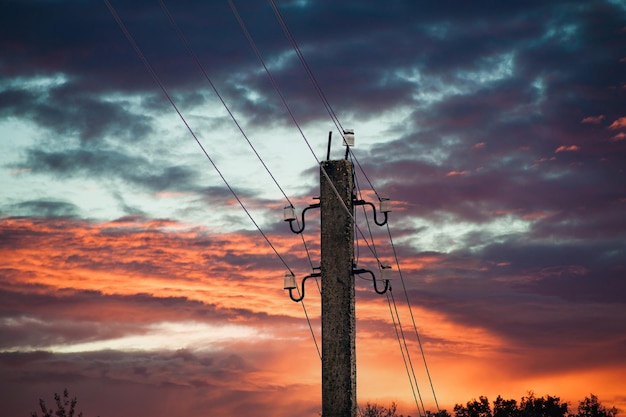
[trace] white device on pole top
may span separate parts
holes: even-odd
[[[344,145],[347,146],[354,146],[354,130],[352,129],[345,129],[343,133],[344,133],[343,138],[344,136]]]

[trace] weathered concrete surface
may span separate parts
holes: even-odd
[[[348,160],[322,161],[320,171],[321,247],[322,300],[322,417],[355,417],[357,408],[356,395],[355,315],[354,276],[352,272],[354,254],[353,239],[354,223],[346,208],[352,213],[353,173],[353,166]],[[343,205],[332,187],[331,182],[343,201]],[[331,184],[322,171],[327,171]]]

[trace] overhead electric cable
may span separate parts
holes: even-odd
[[[397,327],[395,315],[392,306],[389,293],[393,290],[390,288],[386,295],[388,303],[390,313],[396,336],[399,346],[407,375],[409,380],[412,393],[418,412],[419,416],[421,417],[421,413],[418,401],[415,390],[413,379],[411,375],[406,357],[404,352],[404,348],[402,344],[399,332]]]
[[[287,195],[261,157],[249,139],[247,135],[224,100],[202,64],[188,42],[186,37],[167,8],[163,0],[158,0],[162,9],[167,16],[187,50],[194,60],[196,64],[208,82],[218,98],[246,141],[278,188],[281,192],[290,205],[291,202]]]
[[[289,198],[259,154],[249,139],[247,135],[224,100],[202,64],[189,43],[186,37],[176,22],[163,0],[159,0],[160,6],[170,21],[186,48],[188,53],[190,54],[217,96],[225,109],[254,153],[285,198],[289,204],[293,206]],[[307,321],[318,355],[321,360],[321,354],[312,325],[303,299],[301,305]],[[311,268],[313,269],[313,264],[305,241],[303,236],[301,236]],[[322,292],[318,282],[318,290]]]
[[[344,138],[344,129],[336,114],[318,82],[302,52],[281,12],[274,0],[269,0],[271,6],[277,19],[292,47],[315,89],[330,117],[342,138]],[[348,150],[352,153],[357,164],[363,175],[380,201],[380,197],[359,161],[354,154],[351,149]]]
[[[340,122],[329,103],[325,95],[302,53],[297,43],[283,17],[280,11],[273,0],[269,0],[271,6],[281,26],[303,66],[326,109],[343,139],[344,130]]]
[[[366,173],[356,156],[351,148],[349,148],[349,150],[351,157],[355,159],[354,160],[368,183],[370,187],[380,202],[381,198]]]
[[[275,0],[269,0],[270,3],[279,22],[304,68],[306,72],[309,76],[318,94],[341,136],[343,137],[343,128],[338,118],[332,108],[304,57],[297,43],[274,1]],[[439,412],[439,407],[430,375],[427,365],[423,350],[408,297],[404,280],[401,273],[397,256],[394,246],[394,253],[400,274],[402,283],[414,328],[417,336],[420,348],[437,408]],[[373,191],[380,200],[380,197],[365,171],[352,151],[348,148]],[[380,264],[374,249],[369,244],[363,233],[359,230],[368,246]],[[388,223],[387,226],[391,239]]]
[[[368,231],[371,242],[372,250],[374,251],[375,257],[378,260],[378,257],[376,248],[373,234],[365,206],[366,205],[362,205],[362,208]],[[357,176],[353,173],[353,180],[355,187],[357,191],[357,195],[362,201],[362,194],[361,189],[359,185]],[[358,250],[358,240],[359,242],[358,236],[356,236],[357,248]],[[378,261],[378,267],[381,268],[382,264]],[[356,258],[355,262],[358,262],[358,252]]]
[[[277,84],[260,53],[255,43],[232,0],[227,0],[243,32],[256,55],[263,67],[271,82],[273,87],[280,97],[283,104],[290,116],[296,127],[305,141],[311,152],[314,152],[304,133],[291,110]]]
[[[393,291],[388,291],[390,295],[395,312],[398,323],[398,326],[400,330],[401,338],[402,338],[405,350],[409,364],[415,384],[420,403],[425,414],[425,409],[420,390],[418,385],[417,380],[412,362],[403,329],[400,321],[400,317],[395,300],[393,295]],[[419,411],[419,405],[418,407],[418,413]]]
[[[317,353],[321,361],[322,355],[312,326],[308,313],[304,304],[304,300],[302,298],[301,303],[308,325],[309,329],[311,333]],[[299,298],[301,295],[300,289],[297,286],[296,288],[298,295]]]
[[[272,7],[279,22],[304,68],[311,80],[326,109],[342,137],[344,131],[339,120],[318,83],[299,47],[274,1],[275,0],[269,0]],[[419,336],[410,304],[404,281],[402,275],[401,276],[402,282],[413,324],[419,344],[431,387],[433,391],[433,395],[435,398],[436,407],[439,412],[439,408],[432,382],[425,358],[421,342]],[[353,157],[373,191],[380,201],[381,198],[358,160],[349,147],[348,149]],[[355,221],[355,226],[362,236],[367,245],[370,249],[380,265],[380,261],[376,253],[372,235],[372,242],[371,246],[358,226]],[[257,55],[261,59],[257,49],[253,44],[254,43],[244,27],[244,32],[253,46]],[[276,89],[279,91],[265,64],[263,64],[264,67]],[[394,246],[394,255],[400,272],[400,268],[396,252]],[[229,0],[229,3],[238,17],[238,15],[231,0]],[[307,143],[316,160],[319,162],[307,140]],[[345,209],[352,218],[353,220],[355,219],[344,204]],[[322,171],[329,181],[330,181],[326,172],[322,168]],[[338,191],[334,190],[340,200],[341,201]],[[239,16],[238,19],[243,28],[243,24]],[[388,231],[390,232],[388,223],[387,225]],[[422,407],[424,410],[423,401],[422,403]],[[291,115],[291,111],[288,109]],[[394,301],[394,307],[395,305],[395,299]],[[407,355],[408,353],[408,347],[407,349]]]
[[[345,210],[349,216],[354,221],[353,213],[349,210],[347,206],[343,201],[338,191],[332,182],[328,174],[322,165],[298,124],[281,92],[264,62],[255,44],[237,10],[232,0],[228,0],[232,9],[248,40],[255,51],[265,70],[271,80],[274,87],[280,96],[284,104],[299,130],[307,146],[320,167],[322,173],[328,181],[331,188],[339,200]],[[367,240],[365,236],[356,223],[355,226],[370,250],[378,261],[378,259],[374,251]],[[272,8],[277,6],[272,1]],[[280,13],[277,8],[275,10],[280,16]],[[285,24],[284,27],[288,33],[288,29]],[[343,129],[340,132],[343,138]],[[337,126],[339,130],[341,126]]]
[[[437,410],[438,413],[440,410],[434,387],[427,363],[422,343],[417,328],[409,299],[408,294],[397,254],[393,241],[390,229],[387,223],[387,229],[390,242],[393,252],[396,264],[399,274],[406,300],[412,323],[421,354],[427,375],[434,399]]]
[[[113,7],[108,0],[104,0],[104,2],[116,21],[118,25],[154,80],[157,84],[172,106],[185,126],[220,177],[226,186],[263,237],[287,270],[292,271],[286,262],[273,245],[269,239],[256,222],[237,194],[227,181],[219,169],[202,144],[199,139],[182,114],[158,76],[134,40],[132,36]]]
[[[299,47],[274,1],[275,0],[269,0],[279,22],[314,86],[333,122],[343,139],[344,131],[339,120],[318,83]],[[233,3],[232,0],[228,1],[241,27],[266,71],[274,87],[279,94],[283,102],[294,122],[300,131],[309,149],[320,166],[321,164],[299,126],[285,99],[264,62],[262,58]],[[439,412],[439,409],[432,382],[427,366],[421,343],[410,304],[408,301],[408,296],[402,275],[401,276],[404,290],[411,316],[422,354],[437,407]],[[381,198],[358,160],[350,148],[348,149],[379,201]],[[380,263],[375,248],[373,237],[371,246],[363,233],[355,222],[355,227],[358,231],[380,265]],[[330,183],[335,193],[354,222],[354,217],[342,200],[338,192],[332,184],[328,175],[322,166],[322,172]],[[394,248],[394,255],[400,272],[398,259]],[[422,403],[422,409],[424,409],[423,402]],[[387,226],[389,233],[389,225]]]
[[[404,348],[398,339],[402,356],[408,371],[407,362],[406,364],[407,359],[411,369],[412,377],[409,373],[409,379],[412,391],[413,389],[413,380],[415,385],[423,411],[425,414],[425,409],[415,373],[403,329],[402,330],[400,316],[391,290],[390,288],[391,297],[397,318],[398,325],[400,328]],[[372,243],[372,247],[376,250],[374,238],[368,216],[364,206],[363,208],[364,215]],[[361,196],[361,190],[358,184],[358,180],[355,179],[355,183],[357,188],[357,194]],[[392,319],[394,322],[394,327],[396,331],[396,335],[398,333],[393,312],[392,313]],[[390,295],[387,293],[387,300],[391,311]],[[419,405],[417,403],[417,398],[415,398],[418,409],[418,413],[422,414],[419,409]],[[423,351],[420,344],[420,349],[423,356]],[[387,227],[389,231],[389,227],[387,223]],[[414,398],[415,396],[415,392],[413,392]],[[406,356],[404,355],[406,350]],[[426,368],[426,369],[428,373],[428,368]],[[431,383],[431,389],[432,387],[432,381]]]
[[[232,0],[228,0],[229,5],[245,36],[265,70],[271,82],[273,87],[280,97],[283,104],[308,147],[313,153],[313,151],[303,131],[286,101],[283,95],[265,63],[255,43]],[[300,233],[311,268],[313,269],[313,265],[308,248],[304,239],[304,235]],[[317,278],[315,280],[319,292],[321,293],[321,289]],[[288,198],[286,199],[293,208],[293,205]],[[296,218],[299,229],[299,219]]]

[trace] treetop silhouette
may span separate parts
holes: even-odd
[[[56,404],[56,411],[47,408],[45,401],[40,398],[39,403],[41,411],[41,417],[74,417],[76,412],[77,397],[70,398],[67,387],[66,389],[65,387],[62,398],[58,393],[53,394]],[[39,417],[38,412],[32,412],[30,417]],[[79,412],[76,417],[83,417],[83,413]]]

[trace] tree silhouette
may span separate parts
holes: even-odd
[[[425,417],[451,417],[451,416],[447,411],[446,409],[442,409],[442,410],[436,412],[432,412],[428,410],[425,411]]]
[[[488,398],[484,396],[472,400],[463,405],[458,403],[454,407],[454,417],[616,417],[618,409],[614,407],[608,409],[602,405],[593,393],[578,404],[578,414],[568,414],[568,403],[562,403],[559,397],[548,395],[538,398],[531,390],[526,397],[522,397],[519,405],[515,399],[505,400],[499,395],[493,403],[493,410],[491,407]],[[368,402],[365,407],[361,407],[358,414],[359,417],[404,417],[396,413],[396,405],[393,401],[389,408]],[[424,417],[452,417],[445,409],[434,413],[426,410]]]
[[[599,403],[598,398],[593,394],[589,394],[592,396],[586,398],[579,403],[578,409],[578,413],[575,417],[615,417],[619,411],[614,407],[608,409]]]
[[[484,396],[480,396],[478,401],[475,399],[466,403],[466,406],[462,406],[461,404],[456,404],[454,408],[455,417],[492,417],[491,409],[488,398]]]
[[[533,392],[529,392],[528,396],[522,398],[519,408],[522,417],[568,417],[568,407],[567,403],[561,403],[559,397],[548,396],[536,398]]]
[[[77,397],[70,398],[67,388],[65,388],[62,397],[57,393],[54,394],[57,409],[54,412],[52,409],[48,409],[43,399],[38,400],[42,414],[41,417],[74,417],[76,412]],[[32,412],[30,417],[39,417],[38,412]],[[76,417],[83,417],[83,413],[79,412]]]
[[[493,403],[493,409],[491,408],[487,397],[481,396],[478,400],[474,399],[468,402],[464,405],[460,404],[456,404],[454,408],[454,417],[616,417],[618,411],[615,407],[608,409],[600,404],[597,397],[592,394],[579,404],[577,414],[568,414],[568,403],[562,403],[559,397],[548,395],[542,397],[538,397],[531,391],[527,396],[523,397],[518,405],[517,401],[513,399],[503,399],[500,395]]]
[[[397,404],[393,401],[388,408],[377,404],[368,402],[365,406],[358,409],[357,416],[360,417],[403,417],[405,416],[401,414],[397,414]],[[432,412],[427,409],[422,417],[451,417],[451,415],[444,409],[437,412]],[[411,417],[409,414],[407,417]]]
[[[517,405],[517,401],[513,399],[505,400],[499,395],[493,403],[493,417],[521,417],[521,413]]]
[[[403,417],[402,415],[398,415],[396,411],[398,405],[394,402],[392,402],[389,408],[380,405],[367,402],[366,406],[359,408],[358,413],[358,417]]]

